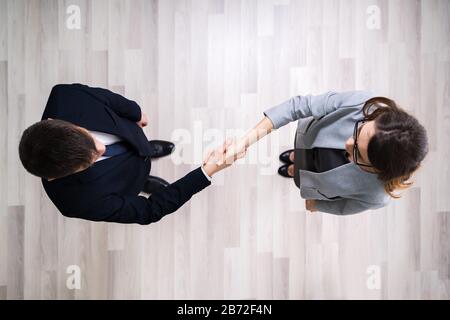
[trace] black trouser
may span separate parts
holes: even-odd
[[[299,174],[300,164],[301,154],[300,149],[296,148],[297,142],[296,144],[297,135],[295,136],[294,147],[295,151],[294,152],[294,181],[297,187],[300,188],[300,178]]]
[[[296,148],[297,142],[296,144],[296,139],[295,137],[294,148],[294,181],[297,187],[300,188],[300,181],[299,170],[305,170],[314,171],[314,160],[313,153],[309,150],[298,148]]]

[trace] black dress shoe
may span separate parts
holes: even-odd
[[[153,151],[151,158],[158,158],[163,157],[169,155],[174,151],[175,147],[175,145],[171,142],[159,140],[150,140],[149,143]]]
[[[281,162],[283,162],[287,164],[293,164],[293,163],[289,158],[291,152],[294,152],[294,149],[290,149],[292,150],[288,150],[280,154],[279,158]]]
[[[293,164],[288,164],[281,166],[278,170],[278,174],[284,177],[289,178],[294,178],[294,177],[289,175],[288,172],[288,167]]]
[[[149,175],[144,185],[144,187],[142,191],[146,193],[151,194],[158,189],[162,187],[166,187],[170,184],[168,182],[161,178],[154,176]]]

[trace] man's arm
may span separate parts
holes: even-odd
[[[77,83],[70,85],[73,87],[86,93],[99,100],[113,110],[116,114],[120,116],[128,119],[134,122],[139,122],[142,116],[140,107],[136,102],[128,99],[119,94],[113,92],[107,89],[96,87],[90,87],[86,85]]]
[[[199,192],[211,184],[199,167],[180,179],[166,187],[162,187],[157,190],[149,197],[114,194],[109,195],[91,205],[89,211],[77,217],[89,220],[100,221],[123,223],[135,223],[145,225],[158,221],[165,216],[176,211],[184,204],[195,194]]]
[[[203,162],[203,165],[170,185],[166,187],[162,187],[155,191],[150,197],[113,194],[107,196],[91,205],[89,211],[77,217],[89,220],[100,221],[124,223],[135,223],[146,225],[158,221],[166,215],[176,211],[194,195],[202,190],[211,184],[210,179],[214,174],[231,165],[224,162],[222,165],[217,165],[217,161],[225,156],[227,148],[231,145],[231,141],[226,141],[222,146],[215,150],[208,153]],[[238,158],[244,156],[246,152],[242,152]]]

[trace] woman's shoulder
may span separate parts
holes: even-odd
[[[373,92],[368,90],[355,90],[351,91],[346,91],[338,93],[338,99],[337,99],[339,102],[341,107],[349,107],[358,106],[363,104],[368,100],[376,96],[377,95]]]
[[[359,200],[373,205],[373,207],[383,207],[390,203],[391,199],[391,198],[386,192],[384,189],[385,188],[380,189],[368,190],[366,192],[360,193],[351,197],[351,198]]]

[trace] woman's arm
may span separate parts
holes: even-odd
[[[245,144],[245,148],[247,148],[258,141],[265,136],[273,131],[273,124],[271,120],[267,117],[264,117],[259,123],[241,138],[241,143]]]
[[[313,116],[319,118],[328,112],[331,112],[331,105],[335,105],[334,99],[337,94],[333,92],[328,92],[324,94],[315,96],[310,95],[302,96],[296,96],[280,104],[268,109],[264,113],[265,117],[252,129],[243,137],[235,142],[233,146],[227,150],[226,159],[232,163],[233,157],[247,149],[250,146],[275,129],[277,129],[293,121],[310,116]]]
[[[268,134],[273,131],[273,123],[268,117],[264,117],[258,124],[249,131],[241,138],[234,141],[231,146],[227,149],[225,157],[220,161],[216,164],[221,165],[225,160],[227,164],[228,163],[233,163],[237,158],[241,158],[241,155],[245,153],[248,147],[255,143]]]

